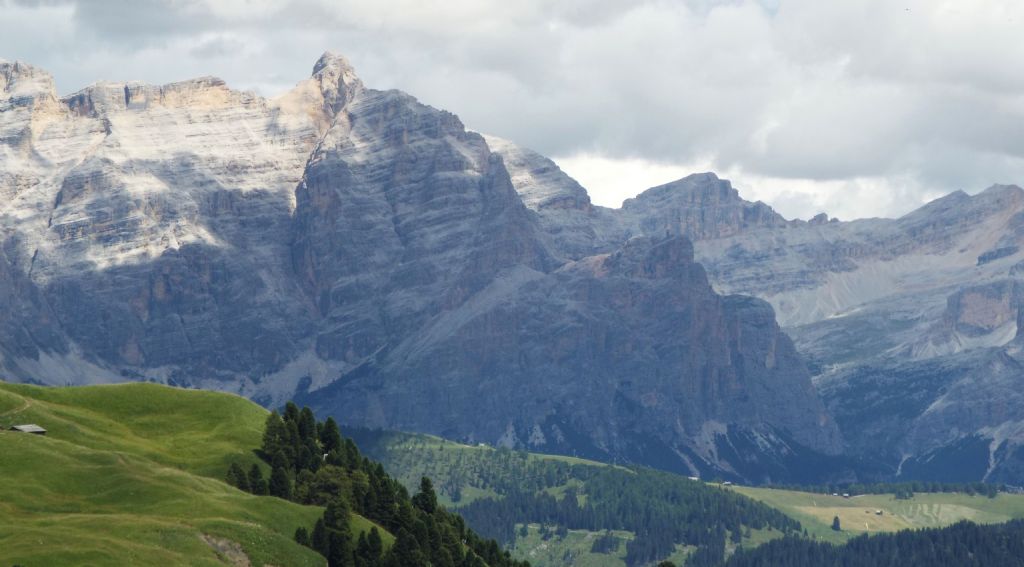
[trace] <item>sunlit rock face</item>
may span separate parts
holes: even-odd
[[[404,92],[367,89],[342,57],[326,53],[314,66],[312,76],[273,100],[234,90],[212,77],[160,86],[104,82],[59,98],[49,74],[22,63],[0,63],[0,253],[0,350],[6,377],[48,384],[149,380],[238,392],[271,405],[296,397],[351,424],[403,428],[498,444],[580,454],[754,480],[784,480],[808,473],[801,458],[833,458],[843,443],[790,339],[778,327],[770,304],[749,297],[715,294],[688,238],[723,237],[784,222],[762,205],[746,206],[726,183],[706,176],[680,182],[684,191],[700,187],[678,212],[668,206],[680,188],[661,189],[663,203],[630,205],[622,212],[592,206],[585,191],[543,156],[467,130],[455,115],[426,106]]]

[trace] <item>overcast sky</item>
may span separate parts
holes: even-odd
[[[167,82],[203,75],[221,76],[232,86],[272,97],[309,75],[316,58],[327,49],[346,55],[369,87],[403,89],[426,103],[456,112],[471,129],[505,137],[549,155],[590,190],[594,202],[613,206],[644,189],[696,171],[713,171],[732,180],[745,198],[766,201],[788,217],[806,218],[821,210],[842,218],[898,215],[956,188],[974,193],[994,183],[1024,183],[1024,1],[796,1],[426,0],[209,0],[42,1],[0,0],[0,58],[30,62],[53,73],[63,95],[97,80]]]

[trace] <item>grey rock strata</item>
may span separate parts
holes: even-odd
[[[295,396],[351,424],[403,428],[510,446],[544,449],[758,480],[793,478],[798,459],[838,453],[842,442],[789,338],[777,327],[771,305],[751,298],[714,293],[685,236],[731,235],[730,223],[772,227],[779,221],[761,207],[738,206],[728,186],[713,187],[676,214],[657,204],[658,217],[637,203],[628,216],[591,205],[583,187],[561,185],[566,176],[547,159],[544,171],[523,169],[546,159],[466,130],[455,115],[426,106],[405,93],[367,89],[342,57],[325,53],[309,78],[275,100],[232,90],[216,77],[159,86],[103,82],[61,99],[47,74],[22,63],[0,63],[0,252],[0,304],[7,316],[0,324],[1,366],[7,378],[50,384],[148,380],[237,392],[273,406]],[[707,220],[706,230],[690,233],[694,219]]]

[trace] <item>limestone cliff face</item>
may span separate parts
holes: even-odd
[[[366,88],[343,57],[325,53],[308,79],[274,100],[232,90],[215,77],[157,86],[134,83],[100,83],[61,99],[48,74],[21,63],[0,63],[0,253],[0,352],[6,377],[55,384],[141,379],[234,391],[272,405],[297,396],[347,423],[416,429],[486,442],[578,453],[752,479],[791,479],[796,459],[839,451],[840,439],[788,337],[778,329],[770,305],[750,298],[714,294],[685,237],[637,238],[639,221],[618,222],[610,210],[592,206],[582,186],[563,186],[564,174],[546,158],[466,130],[455,115],[426,106],[405,93]],[[706,216],[713,234],[728,234],[728,222],[774,222],[769,215],[724,209]],[[732,197],[721,188],[693,202],[673,222],[684,227],[706,203]]]
[[[845,439],[847,453],[875,463],[874,475],[959,480],[997,479],[1020,483],[1024,476],[1024,421],[1019,393],[1024,382],[1021,278],[1024,273],[1024,191],[1015,186],[996,185],[974,196],[956,191],[898,219],[868,219],[842,223],[823,214],[808,221],[787,221],[763,204],[744,201],[729,183],[711,174],[698,174],[646,191],[617,209],[586,217],[590,226],[560,240],[593,253],[608,251],[615,241],[598,235],[684,235],[694,240],[697,259],[706,267],[711,282],[720,292],[750,294],[768,301],[806,359]],[[544,192],[556,195],[575,186],[563,173],[557,180],[549,171]],[[531,179],[514,169],[545,170],[542,159],[512,161],[512,180]],[[535,206],[538,215],[555,225],[566,214]],[[522,194],[534,191],[528,182],[516,187]]]
[[[691,175],[671,183],[649,189],[637,198],[627,199],[623,204],[621,214],[642,234],[681,234],[695,241],[724,238],[759,228],[782,228],[788,224],[780,215],[763,203],[751,203],[743,200],[729,181],[719,179],[713,173]]]
[[[786,457],[797,445],[835,454],[840,446],[834,425],[820,404],[791,342],[778,328],[769,305],[744,296],[721,297],[712,291],[701,266],[693,262],[690,242],[676,237],[665,240],[633,239],[615,252],[571,262],[547,274],[520,266],[506,271],[465,305],[437,316],[420,336],[412,337],[349,382],[336,384],[311,399],[361,423],[429,431],[444,435],[547,450],[573,450],[607,458],[637,460],[657,458],[662,465],[695,472],[719,469],[758,479],[772,478],[746,462]],[[764,454],[746,454],[742,460],[720,454],[729,443],[730,430],[760,438]],[[472,407],[488,418],[479,423],[467,423],[465,410]]]

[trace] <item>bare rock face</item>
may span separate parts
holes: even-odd
[[[48,74],[21,63],[0,63],[0,229],[4,236],[0,259],[0,367],[10,378],[49,384],[86,383],[139,379],[238,392],[273,406],[296,396],[347,423],[419,430],[492,443],[598,456],[738,478],[785,480],[807,474],[807,459],[832,458],[842,442],[789,338],[778,329],[771,306],[753,298],[714,294],[688,240],[690,219],[705,218],[707,226],[693,235],[733,235],[740,228],[777,222],[759,207],[747,207],[729,187],[699,182],[693,200],[648,223],[641,211],[626,219],[590,203],[585,191],[543,156],[467,131],[455,115],[423,105],[407,94],[364,87],[344,57],[325,53],[309,78],[274,100],[238,91],[211,77],[158,86],[135,83],[100,83],[60,99]],[[629,239],[643,227],[670,224],[673,236]],[[719,207],[702,218],[701,206]]]
[[[577,182],[566,174],[551,160],[532,150],[518,146],[507,140],[491,136],[485,136],[488,145],[494,153],[500,155],[511,176],[513,185],[524,205],[536,214],[550,251],[566,259],[576,260],[617,247],[631,236],[612,209],[593,205],[585,189]]]
[[[763,203],[752,203],[742,200],[729,181],[720,179],[712,173],[690,175],[677,181],[649,189],[637,198],[625,200],[621,212],[640,234],[674,234],[683,235],[695,241],[715,239],[731,236],[757,228],[782,228],[788,224],[779,214]]]
[[[842,223],[821,213],[809,221],[787,221],[765,205],[743,201],[729,183],[710,174],[697,174],[647,191],[600,216],[588,215],[584,226],[561,238],[590,253],[608,252],[621,237],[685,235],[694,241],[697,260],[707,269],[711,283],[721,292],[749,294],[768,301],[815,375],[815,380],[844,437],[846,454],[863,460],[860,473],[864,478],[914,478],[1024,482],[1024,424],[1018,392],[1024,379],[1021,330],[1021,279],[1024,275],[1024,191],[1013,185],[997,185],[972,196],[958,190],[898,219],[868,219]],[[508,160],[517,189],[525,196],[535,191],[516,168],[538,169],[538,162]],[[544,193],[555,195],[573,190],[575,182],[563,175],[547,177]],[[533,200],[524,201],[551,223],[571,228]],[[497,151],[510,156],[517,152],[502,146]]]
[[[722,471],[759,480],[793,476],[786,468],[803,450],[836,454],[841,444],[835,427],[819,401],[794,347],[775,323],[771,308],[760,300],[739,296],[720,297],[711,290],[702,267],[693,261],[691,244],[682,237],[660,240],[635,238],[613,253],[569,263],[547,274],[520,266],[506,270],[467,304],[436,316],[421,335],[412,337],[346,382],[339,382],[310,398],[361,424],[427,431],[461,439],[478,440],[629,461],[654,462],[683,472]],[[761,444],[761,450],[738,455],[731,452],[736,437]],[[467,424],[464,411],[468,406],[489,417],[482,423]]]

